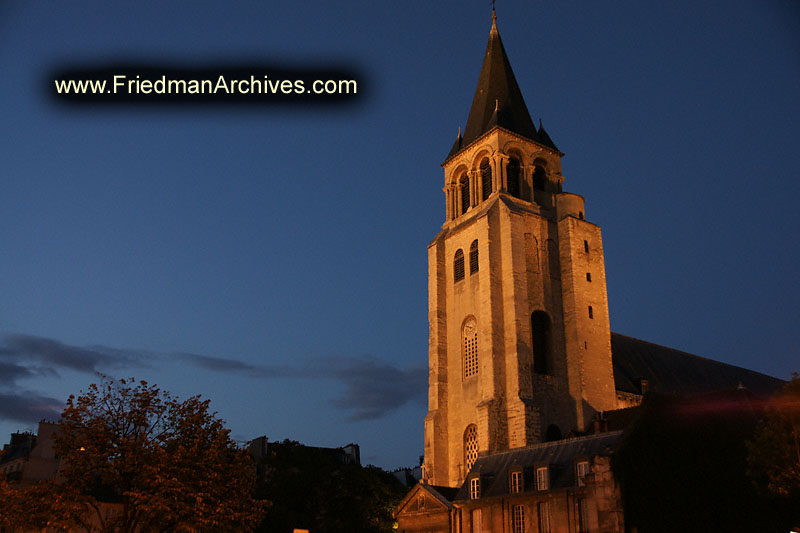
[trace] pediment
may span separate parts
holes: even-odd
[[[402,515],[422,514],[434,512],[447,512],[452,506],[436,489],[426,484],[418,483],[406,496],[400,503],[394,513],[395,517]]]

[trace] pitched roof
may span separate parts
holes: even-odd
[[[397,506],[393,513],[393,517],[407,513],[430,512],[434,510],[427,506],[423,509],[417,505],[418,500],[417,495],[423,491],[429,493],[438,504],[439,511],[446,511],[452,508],[452,501],[458,489],[431,485],[422,482],[415,485],[406,495]]]
[[[681,395],[701,393],[717,390],[735,388],[741,384],[756,395],[769,396],[778,390],[784,382],[780,379],[732,365],[723,363],[612,332],[611,337],[612,359],[616,390],[638,394],[642,394],[640,382],[644,378],[648,383],[648,389],[659,393]]]
[[[481,479],[481,498],[505,495],[509,493],[509,475],[511,471],[522,470],[524,479],[523,492],[535,492],[534,468],[548,465],[550,490],[554,490],[572,487],[576,485],[574,466],[576,459],[610,454],[621,439],[622,431],[616,431],[578,438],[568,439],[505,451],[478,458],[469,473],[467,479],[478,473]],[[455,500],[469,500],[469,484],[467,480],[458,490]]]
[[[456,153],[496,126],[501,127],[535,141],[539,141],[536,128],[530,116],[501,40],[496,23],[496,17],[493,12],[492,25],[480,75],[462,140],[454,145],[448,158]],[[548,146],[553,145],[551,140]]]

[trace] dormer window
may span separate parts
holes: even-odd
[[[545,466],[546,467],[540,467],[536,469],[536,482],[538,491],[545,491],[549,490],[549,468]]]
[[[590,465],[588,461],[580,461],[576,463],[576,476],[577,486],[581,487],[585,486],[585,476],[591,472]]]
[[[476,500],[480,498],[480,493],[481,489],[480,482],[480,477],[474,477],[470,479],[470,499]]]
[[[512,471],[510,475],[510,492],[513,494],[521,493],[524,489],[523,471]]]

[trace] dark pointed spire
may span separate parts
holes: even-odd
[[[492,26],[481,71],[464,133],[462,146],[467,146],[496,125],[533,140],[538,140],[535,126],[531,118],[505,52],[496,23],[496,14],[493,8],[492,15]]]
[[[559,151],[550,137],[544,128],[542,124],[541,118],[539,118],[539,129],[537,133],[538,138],[537,140],[542,144],[549,147],[555,149],[553,150]]]
[[[447,157],[449,159],[455,155],[462,149],[463,139],[461,131],[461,127],[459,126],[457,137]]]

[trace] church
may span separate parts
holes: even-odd
[[[734,388],[767,397],[781,385],[780,379],[614,333],[610,329],[601,228],[592,222],[583,197],[564,190],[560,151],[541,123],[534,124],[505,52],[493,11],[489,39],[467,121],[444,161],[445,223],[428,247],[429,341],[428,411],[424,424],[424,461],[422,482],[412,489],[395,511],[399,531],[455,533],[627,531],[622,501],[609,462],[645,393],[687,395]]]

